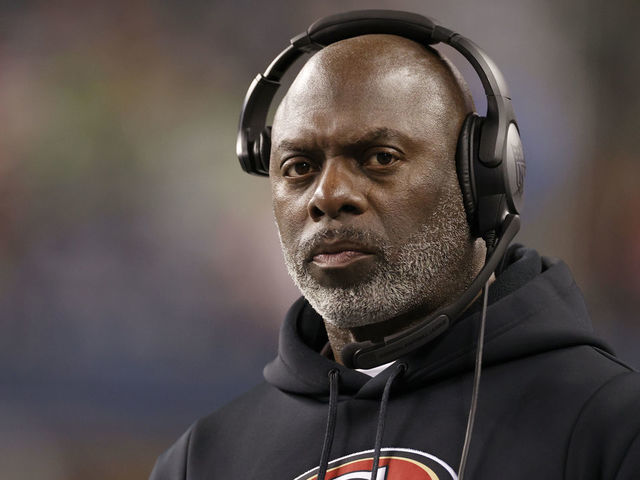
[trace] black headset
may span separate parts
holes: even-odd
[[[379,344],[368,341],[348,344],[341,353],[344,364],[353,368],[369,368],[392,361],[407,354],[442,334],[474,299],[497,268],[509,244],[519,229],[519,214],[522,208],[525,165],[520,136],[507,85],[500,71],[490,58],[472,41],[424,16],[408,12],[385,10],[362,10],[324,17],[313,23],[306,31],[291,39],[290,45],[275,58],[262,75],[258,74],[250,86],[245,98],[240,119],[237,141],[237,154],[244,172],[268,177],[269,171],[271,127],[266,125],[268,112],[283,75],[302,54],[315,52],[335,42],[365,34],[390,34],[404,37],[426,46],[441,42],[452,47],[463,55],[471,64],[480,78],[487,97],[487,112],[485,118],[471,112],[464,121],[458,139],[456,155],[456,167],[468,222],[475,237],[482,237],[487,241],[488,255],[484,266],[467,290],[454,302],[431,314],[414,327],[387,337]]]

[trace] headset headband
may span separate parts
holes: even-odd
[[[317,20],[306,31],[292,38],[288,47],[279,54],[262,74],[258,74],[250,86],[245,98],[241,115],[236,149],[243,169],[249,173],[268,176],[268,158],[265,165],[258,155],[254,155],[260,139],[260,134],[264,131],[270,106],[284,74],[294,62],[304,54],[314,52],[338,41],[366,34],[389,34],[402,36],[424,45],[445,43],[461,53],[471,64],[482,82],[487,98],[487,113],[483,128],[484,133],[478,156],[481,162],[488,167],[494,167],[502,163],[509,126],[515,119],[507,85],[500,71],[495,64],[475,43],[463,36],[437,24],[432,19],[414,13],[383,10],[365,10],[334,15]]]

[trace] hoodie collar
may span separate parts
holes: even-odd
[[[292,306],[286,316],[280,331],[278,356],[264,368],[264,375],[266,380],[283,391],[313,396],[324,396],[328,394],[327,376],[331,370],[338,370],[341,382],[340,390],[344,393],[353,395],[366,384],[370,377],[362,373],[343,366],[319,353],[323,345],[328,341],[322,319],[302,296]]]

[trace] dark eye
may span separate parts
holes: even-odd
[[[392,162],[395,158],[394,155],[389,152],[379,152],[375,154],[375,158],[378,163],[382,165],[387,165]]]
[[[297,177],[306,175],[312,171],[312,165],[308,161],[302,160],[296,161],[287,161],[283,167],[283,176],[288,177]]]
[[[364,163],[366,166],[375,167],[387,166],[392,164],[399,160],[399,156],[392,151],[388,150],[377,150],[379,151],[374,151],[367,155]]]

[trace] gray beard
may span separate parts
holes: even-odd
[[[347,227],[323,231],[293,249],[281,243],[287,269],[294,282],[308,301],[326,322],[340,328],[352,328],[384,321],[419,308],[431,311],[445,303],[451,302],[472,280],[475,274],[474,241],[471,237],[460,197],[453,192],[449,195],[444,195],[432,213],[430,221],[414,234],[400,247],[391,245],[377,235]],[[369,245],[375,245],[381,250],[380,261],[366,280],[348,287],[326,287],[319,284],[310,274],[305,256],[313,247],[324,239],[335,236]]]

